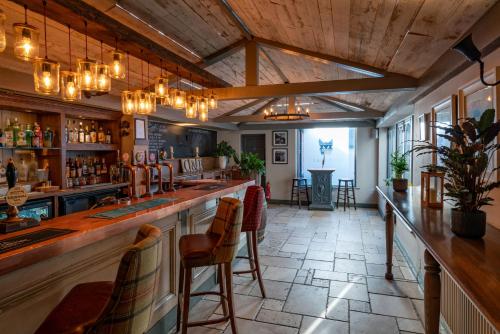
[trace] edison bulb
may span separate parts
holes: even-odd
[[[134,95],[133,92],[129,91],[123,91],[121,94],[122,109],[122,113],[126,115],[132,115],[135,111],[134,99]]]
[[[60,65],[56,62],[53,61],[46,58],[36,58],[34,65],[34,74],[35,92],[46,95],[54,95],[59,93],[59,71]]]
[[[186,106],[185,92],[180,90],[178,90],[175,92],[174,103],[173,107],[176,109],[184,109]]]
[[[52,82],[51,73],[47,71],[44,71],[42,74],[42,82],[46,90],[47,89],[51,89],[52,86]]]
[[[106,75],[100,74],[98,77],[98,87],[100,90],[104,90],[107,89],[108,81],[108,79]]]
[[[69,96],[74,96],[76,91],[76,89],[74,83],[68,83],[68,85],[66,87],[66,94]]]
[[[123,53],[117,50],[113,50],[115,51],[112,51],[112,59],[113,59],[110,65],[110,71],[109,75],[111,78],[118,79],[124,79],[125,77],[125,69],[123,64],[122,63],[124,55]]]
[[[15,38],[14,49],[14,53],[16,57],[22,60],[27,61],[31,61],[37,57],[39,52],[39,33],[38,29],[32,26],[25,24],[16,23],[13,27],[14,27]]]
[[[212,109],[216,109],[217,107],[217,96],[215,94],[211,94],[209,98],[209,107]]]
[[[92,83],[92,75],[90,71],[84,71],[83,75],[84,81],[85,86],[90,86]]]

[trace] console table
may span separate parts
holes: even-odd
[[[500,327],[500,231],[487,223],[485,238],[477,240],[461,238],[452,233],[450,227],[450,207],[446,205],[443,210],[420,207],[420,187],[410,187],[407,193],[398,193],[387,187],[377,186],[377,193],[385,200],[386,248],[387,257],[385,279],[393,280],[392,267],[393,243],[394,232],[395,214],[426,247],[424,255],[425,266],[424,283],[425,333],[430,334],[439,334],[441,286],[440,272],[442,267],[491,326],[498,331]],[[488,219],[499,219],[489,214]]]
[[[311,210],[322,210],[331,211],[333,210],[332,189],[332,173],[336,170],[332,169],[310,169],[308,170],[311,174],[312,183],[311,187],[312,191],[312,201],[308,208]]]

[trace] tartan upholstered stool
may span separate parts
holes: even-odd
[[[246,232],[247,242],[247,248],[248,256],[238,256],[237,258],[249,259],[250,270],[239,271],[235,271],[234,274],[240,274],[251,273],[254,281],[257,276],[261,292],[263,298],[266,298],[260,267],[258,254],[257,231],[261,225],[264,200],[265,197],[263,188],[259,186],[249,186],[246,191],[244,202],[244,206],[242,226],[242,232]]]
[[[177,331],[182,330],[182,334],[187,334],[187,327],[192,327],[223,322],[230,320],[232,333],[237,334],[233,301],[232,284],[232,271],[231,264],[237,253],[243,213],[241,202],[233,198],[221,198],[215,217],[206,234],[194,234],[182,236],[179,242],[179,246],[181,262],[180,267],[177,321]],[[217,319],[188,323],[190,297],[203,295],[208,294],[220,296],[224,316]],[[219,281],[219,292],[214,291],[191,293],[192,269],[198,267],[210,266],[217,265]]]
[[[109,333],[144,334],[148,328],[158,279],[161,256],[161,233],[159,229],[150,225],[143,225],[138,232],[135,242],[127,251],[121,260],[115,282],[96,282],[80,284],[74,287],[63,299],[48,316],[38,329],[35,334],[46,334],[63,333],[67,334],[94,333],[105,334]]]

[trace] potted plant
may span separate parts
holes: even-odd
[[[500,147],[495,141],[500,130],[500,122],[494,122],[495,116],[495,109],[488,109],[482,115],[479,121],[472,118],[463,119],[461,124],[453,126],[442,126],[434,125],[433,127],[443,130],[444,133],[437,135],[451,142],[451,146],[438,146],[427,143],[416,146],[415,150],[422,151],[418,154],[438,154],[442,165],[435,167],[445,173],[445,197],[453,202],[451,217],[451,231],[460,236],[470,238],[480,238],[484,236],[486,225],[486,213],[479,209],[485,205],[490,205],[493,200],[489,195],[490,191],[500,186],[495,175],[498,169],[491,167],[490,162],[496,158],[496,154]]]
[[[252,153],[248,153],[242,152],[240,159],[236,159],[236,160],[240,167],[243,176],[253,179],[255,179],[256,185],[260,185],[260,176],[265,173],[265,162],[258,158],[257,154]]]
[[[392,179],[393,189],[398,192],[405,192],[408,187],[408,180],[402,177],[404,173],[409,170],[407,161],[406,154],[400,154],[397,152],[391,154],[390,164],[392,168],[394,176]]]
[[[229,157],[234,156],[235,152],[231,145],[230,145],[225,141],[221,141],[221,142],[217,144],[216,150],[215,153],[216,157],[218,157],[219,167],[221,169],[226,169],[228,160]]]

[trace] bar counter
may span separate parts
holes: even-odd
[[[115,218],[94,218],[89,215],[127,206],[123,204],[111,205],[55,218],[44,222],[38,227],[0,236],[0,241],[47,228],[70,229],[74,232],[18,249],[0,254],[0,333],[32,333],[45,316],[74,285],[84,282],[102,280],[114,280],[118,264],[126,247],[132,243],[139,226],[149,222],[161,229],[163,250],[160,284],[152,321],[153,325],[175,307],[178,271],[178,241],[181,235],[192,233],[204,233],[210,224],[216,210],[218,198],[228,196],[243,199],[245,189],[255,181],[245,180],[215,181],[209,183],[205,180],[198,185],[147,198],[133,199],[131,204],[142,203],[152,199],[172,199],[172,201],[155,207]],[[195,274],[195,288],[205,282],[213,273],[205,268]],[[216,189],[207,189],[207,184],[219,185]]]

